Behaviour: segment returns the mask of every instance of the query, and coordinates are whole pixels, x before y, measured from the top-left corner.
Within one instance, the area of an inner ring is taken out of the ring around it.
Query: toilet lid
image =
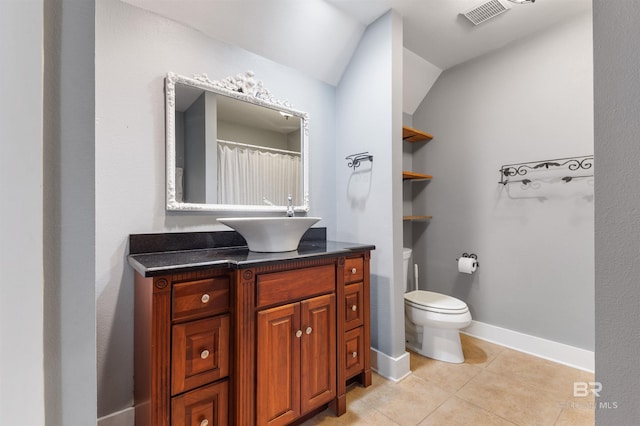
[[[405,294],[405,300],[412,305],[419,308],[436,312],[455,314],[464,313],[468,311],[466,303],[456,298],[442,294],[423,290],[416,290]]]

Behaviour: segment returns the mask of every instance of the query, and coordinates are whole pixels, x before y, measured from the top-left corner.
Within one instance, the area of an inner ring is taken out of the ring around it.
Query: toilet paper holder
[[[464,258],[471,258],[475,259],[475,266],[479,268],[480,266],[478,261],[478,257],[477,255],[473,253],[469,254],[467,253],[463,253],[461,257]],[[456,258],[456,262],[458,262],[459,258]]]

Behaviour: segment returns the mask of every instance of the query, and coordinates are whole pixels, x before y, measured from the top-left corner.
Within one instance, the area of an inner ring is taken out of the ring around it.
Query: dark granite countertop
[[[139,244],[143,237],[145,240],[162,238],[162,242],[175,237],[186,239],[188,234],[163,234],[131,235],[130,240],[130,249],[131,253],[128,257],[129,263],[137,272],[146,277],[204,269],[217,268],[226,268],[239,269],[298,259],[327,257],[345,253],[366,251],[375,249],[375,245],[344,242],[330,241],[318,237],[318,233],[303,238],[297,250],[288,252],[266,253],[249,251],[243,239],[237,240],[225,230],[222,244],[210,243],[204,245],[212,247],[191,247],[185,245],[166,244],[162,247],[180,248],[167,251],[161,251],[149,244]],[[192,241],[206,237],[210,240],[220,239],[218,235],[201,235],[204,233],[193,233],[197,238],[189,239]],[[138,252],[144,246],[155,250],[151,252]],[[230,242],[243,245],[235,245],[229,246]]]

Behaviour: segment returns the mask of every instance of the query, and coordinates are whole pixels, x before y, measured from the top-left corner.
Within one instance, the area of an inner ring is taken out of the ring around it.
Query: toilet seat
[[[457,315],[464,314],[469,312],[468,307],[465,302],[453,297],[446,295],[429,291],[421,290],[414,290],[404,295],[405,301],[408,305],[420,310],[442,314]]]

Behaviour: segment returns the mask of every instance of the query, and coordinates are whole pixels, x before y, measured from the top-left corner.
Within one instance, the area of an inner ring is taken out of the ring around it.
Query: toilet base
[[[406,330],[407,337],[406,344],[407,348],[424,356],[437,360],[450,363],[464,363],[464,358],[458,329],[443,329],[418,326],[411,324]]]

